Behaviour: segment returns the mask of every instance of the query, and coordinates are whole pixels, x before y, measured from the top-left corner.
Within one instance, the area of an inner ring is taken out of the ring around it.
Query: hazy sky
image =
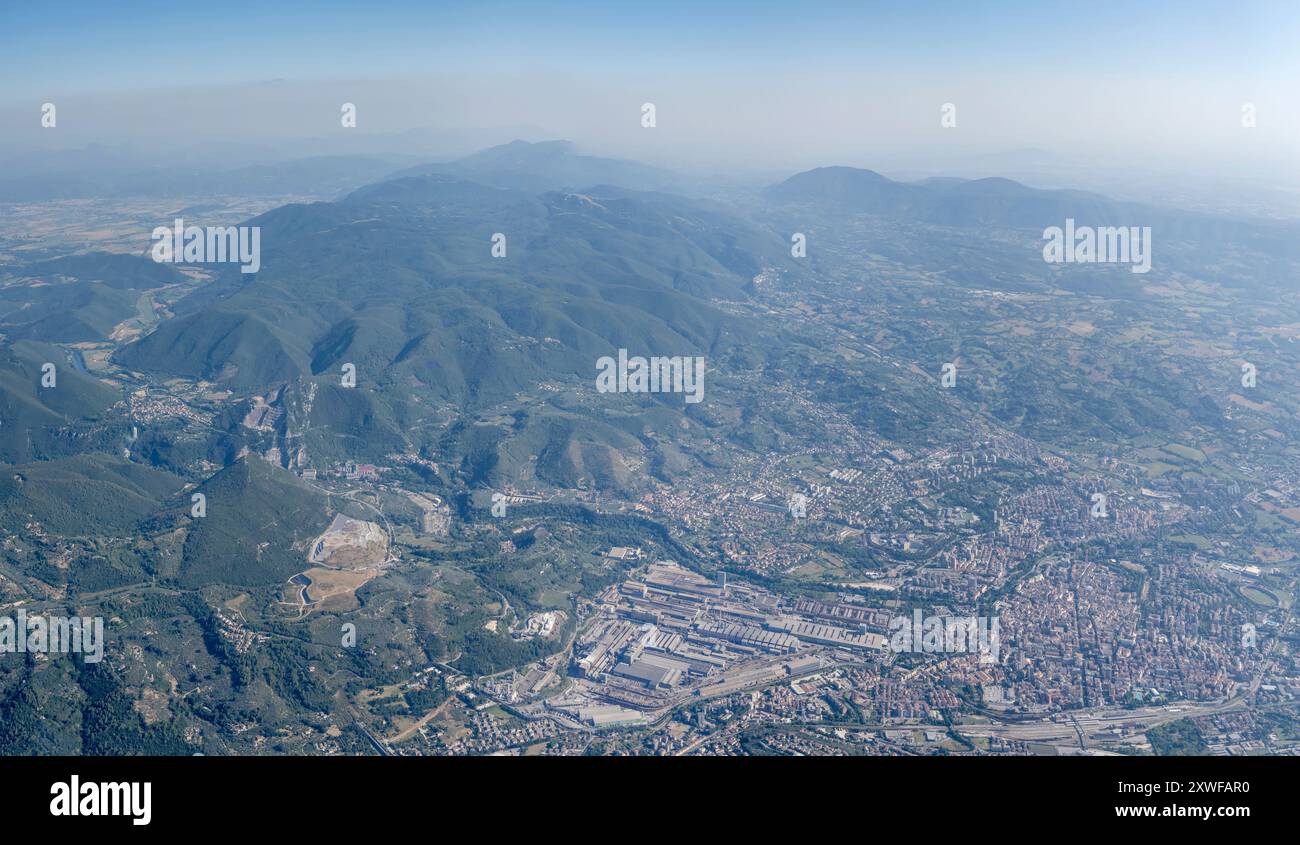
[[[997,2],[784,3],[746,2],[560,3],[304,2],[140,3],[0,3],[0,152],[134,142],[170,149],[210,141],[283,141],[311,136],[361,146],[371,136],[408,130],[535,127],[537,136],[572,138],[589,151],[681,165],[790,168],[833,163],[924,170],[1010,160],[1184,171],[1190,179],[1238,174],[1300,181],[1300,2]],[[341,130],[338,107],[347,100],[358,106],[358,129]],[[58,128],[41,130],[40,105],[58,106]],[[641,103],[656,104],[658,127],[640,127]],[[957,105],[957,127],[940,127],[942,104]],[[1255,104],[1258,127],[1242,129],[1242,104]]]

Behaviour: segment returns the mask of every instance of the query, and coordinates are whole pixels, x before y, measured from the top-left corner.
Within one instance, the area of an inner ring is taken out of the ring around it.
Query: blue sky
[[[150,3],[124,2],[0,3],[0,79],[6,80],[0,96],[121,90],[285,79],[376,78],[473,69],[562,68],[570,73],[697,74],[808,68],[886,69],[936,75],[989,72],[1134,74],[1174,76],[1295,74],[1300,67],[1300,4],[1293,2],[971,2],[809,3],[730,2],[578,3],[290,2]]]

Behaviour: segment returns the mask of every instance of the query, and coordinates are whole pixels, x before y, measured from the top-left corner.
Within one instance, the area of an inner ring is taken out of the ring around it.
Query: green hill
[[[534,196],[441,177],[411,177],[364,188],[341,202],[283,207],[251,222],[262,227],[263,264],[253,281],[228,276],[193,302],[177,305],[179,317],[117,353],[116,360],[132,369],[219,380],[237,389],[255,390],[304,375],[337,372],[342,363],[353,362],[364,380],[414,386],[434,398],[469,405],[495,403],[548,376],[568,374],[590,377],[596,358],[622,346],[659,354],[702,354],[753,335],[753,327],[720,311],[710,299],[744,299],[751,277],[765,260],[777,261],[782,243],[710,208],[610,188],[608,195],[548,194]],[[493,233],[507,234],[507,256],[493,258]],[[770,242],[774,256],[753,255],[752,246]]]
[[[164,499],[177,493],[183,484],[182,480],[165,472],[105,455],[83,455],[62,459],[0,467],[0,527],[16,532],[29,522],[36,522],[47,532],[63,536],[92,537],[106,534],[127,535],[134,533],[141,521],[157,510]]]
[[[0,462],[19,463],[94,448],[103,444],[87,436],[109,407],[120,398],[117,391],[94,378],[78,371],[63,350],[47,344],[24,340],[0,344]],[[42,387],[42,368],[47,363],[55,364],[55,387]]]
[[[137,314],[137,294],[96,282],[68,282],[55,284],[35,285],[14,284],[0,289],[0,331],[9,337],[68,343],[106,339],[117,324]]]
[[[169,517],[186,530],[179,580],[188,587],[217,583],[251,586],[274,584],[304,569],[307,543],[324,530],[330,520],[326,497],[311,489],[289,473],[258,459],[245,458],[219,471],[192,491],[206,496],[206,517],[192,518],[191,492],[186,492],[171,503],[171,512],[160,516],[158,526],[166,525]]]
[[[156,262],[147,257],[118,253],[92,252],[41,261],[27,265],[22,274],[46,281],[53,281],[62,276],[88,282],[98,282],[115,289],[148,290],[182,281],[186,278],[174,265]]]

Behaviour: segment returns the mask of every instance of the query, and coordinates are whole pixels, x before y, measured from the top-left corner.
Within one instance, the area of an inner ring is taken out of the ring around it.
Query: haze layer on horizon
[[[8,36],[0,58],[0,157],[31,156],[101,144],[165,156],[184,150],[247,151],[248,159],[299,152],[387,151],[413,155],[453,154],[516,137],[573,139],[586,151],[681,168],[781,171],[837,163],[916,173],[1043,168],[1183,173],[1185,178],[1299,184],[1300,7],[1287,2],[1202,3],[934,3],[709,4],[666,2],[640,8],[573,2],[547,5],[512,3],[236,3],[202,9],[138,3],[5,7],[1,28]],[[357,127],[345,134],[339,123],[342,103],[356,104]],[[58,105],[57,131],[41,128],[41,105]],[[655,128],[642,125],[646,103],[655,104]]]

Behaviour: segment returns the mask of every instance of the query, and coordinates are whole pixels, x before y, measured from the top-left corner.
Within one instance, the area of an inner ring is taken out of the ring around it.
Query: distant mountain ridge
[[[764,195],[777,202],[806,202],[835,204],[855,211],[909,218],[940,225],[965,225],[988,224],[1039,226],[1069,216],[1091,219],[1118,216],[1127,207],[1100,195],[1082,191],[1034,189],[1008,179],[988,178],[972,180],[950,179],[903,182],[893,181],[874,171],[848,167],[836,166],[818,168],[797,174],[767,189]]]
[[[495,186],[534,192],[553,190],[576,190],[599,184],[609,184],[637,190],[656,191],[680,190],[683,179],[670,171],[629,160],[606,158],[581,154],[574,142],[563,140],[532,142],[516,140],[507,144],[492,147],[451,162],[426,164],[398,171],[392,177],[439,175],[454,176]]]
[[[1217,250],[1245,243],[1262,253],[1291,260],[1300,259],[1300,227],[1293,224],[1185,212],[1146,204],[1118,201],[1092,192],[1061,189],[1036,189],[1007,178],[989,177],[970,180],[948,177],[911,182],[897,182],[871,170],[833,165],[801,172],[763,190],[764,197],[779,207],[807,205],[838,212],[860,213],[905,221],[956,227],[991,226],[1042,230],[1050,226],[1062,226],[1067,218],[1088,226],[1149,226],[1163,243],[1179,241],[1197,246],[1204,258]]]

